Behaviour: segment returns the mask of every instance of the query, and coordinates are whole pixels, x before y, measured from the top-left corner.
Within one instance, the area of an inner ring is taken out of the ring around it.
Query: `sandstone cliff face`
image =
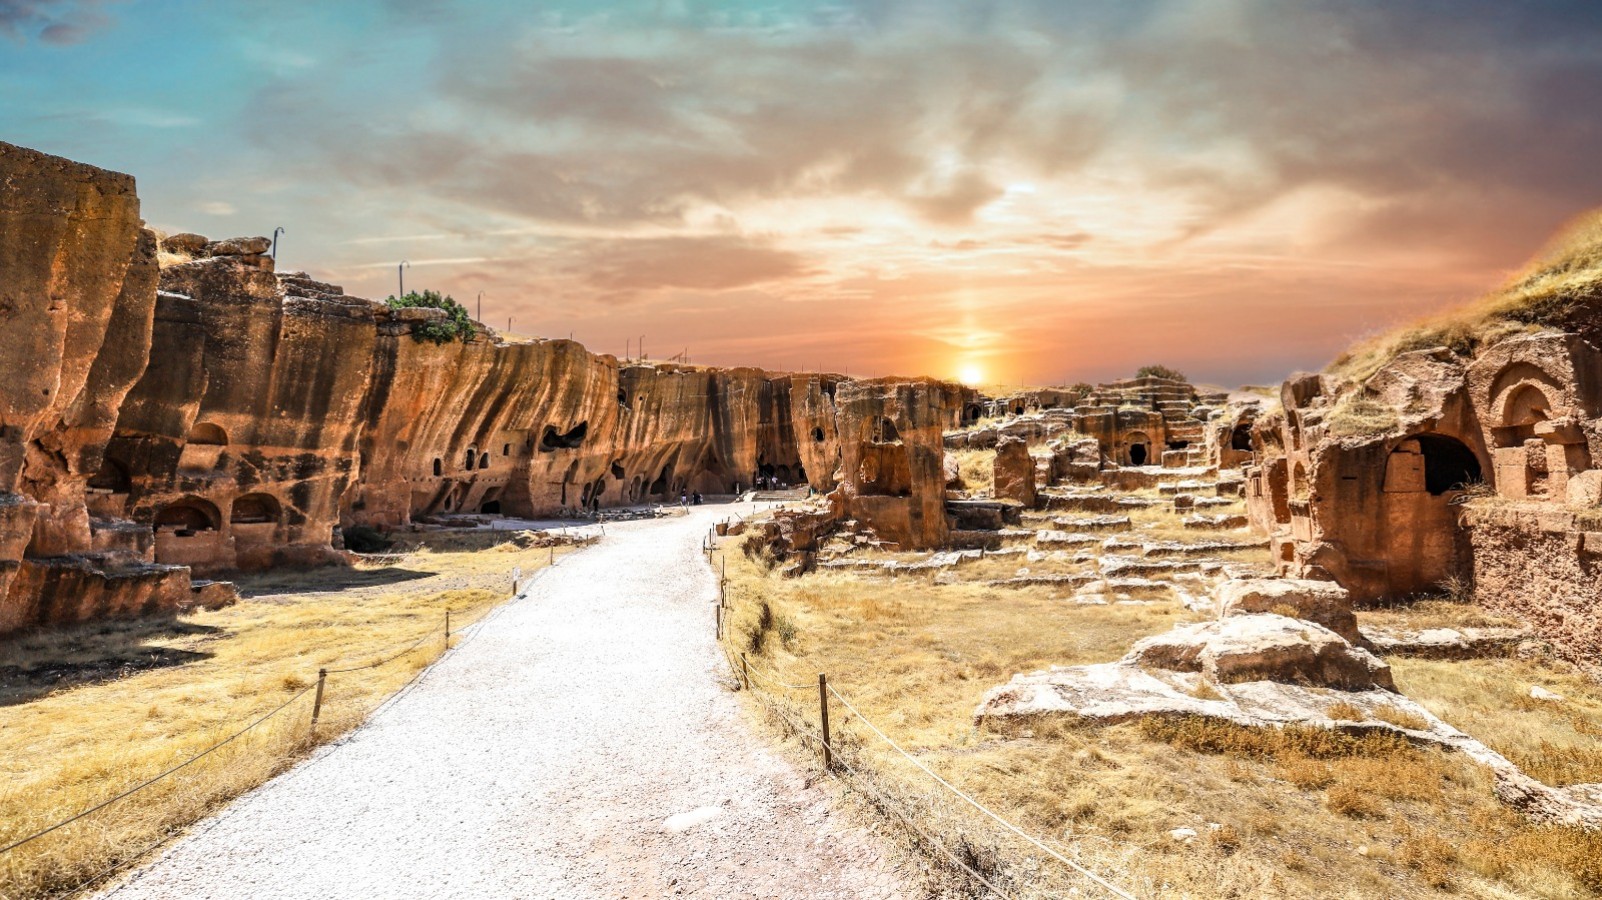
[[[59,605],[57,593],[35,586],[63,581],[58,570],[46,571],[34,558],[93,553],[96,549],[85,499],[124,397],[145,368],[157,277],[154,236],[142,227],[132,178],[0,142],[0,316],[7,338],[0,347],[0,371],[7,373],[0,395],[0,632],[44,620],[75,619],[114,605],[156,606],[180,603],[188,594],[188,572],[170,573],[115,554],[80,560],[80,568],[114,570],[125,587],[115,601],[79,596]]]
[[[487,329],[470,342],[432,343],[413,334],[434,310],[392,310],[298,273],[276,274],[264,238],[209,241],[199,235],[175,235],[167,247],[193,259],[157,271],[154,236],[141,226],[131,179],[0,143],[0,312],[19,339],[0,348],[0,363],[19,375],[0,389],[0,630],[216,602],[217,590],[192,588],[188,574],[340,561],[340,525],[402,526],[421,518],[465,512],[536,516],[749,488],[758,478],[830,491],[842,482],[850,512],[909,547],[933,547],[945,539],[940,430],[962,417],[964,391],[933,381],[852,382],[839,376],[619,362],[566,340],[502,343]]]

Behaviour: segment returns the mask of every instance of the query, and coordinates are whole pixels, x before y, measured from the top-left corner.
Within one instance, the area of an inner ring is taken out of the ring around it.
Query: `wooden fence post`
[[[741,662],[742,682],[745,690],[750,690],[750,683],[749,678],[748,665],[745,652],[741,652],[740,657]]]
[[[832,757],[829,719],[828,690],[825,673],[820,673],[818,677],[820,708],[820,719],[821,727],[823,764],[826,771],[832,769]]]
[[[448,607],[445,611],[445,625],[444,636],[447,649],[449,645],[448,643],[451,631],[450,626],[450,611]]]
[[[311,725],[314,729],[318,722],[323,699],[327,673],[326,668],[319,670],[318,682],[316,688],[313,713],[312,714]]]

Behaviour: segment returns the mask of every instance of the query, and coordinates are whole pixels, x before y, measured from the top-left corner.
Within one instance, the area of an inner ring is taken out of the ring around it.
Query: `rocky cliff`
[[[157,271],[155,236],[141,225],[132,179],[0,143],[0,312],[13,339],[0,348],[6,371],[19,374],[0,388],[0,630],[216,600],[217,590],[191,584],[190,574],[340,561],[342,526],[400,527],[424,517],[467,512],[536,516],[650,501],[676,501],[682,492],[735,493],[760,477],[830,491],[844,483],[840,502],[907,546],[932,546],[947,533],[939,477],[941,430],[958,422],[967,393],[927,380],[856,383],[840,376],[620,362],[563,339],[509,344],[481,325],[473,340],[436,343],[416,333],[438,311],[389,308],[298,273],[277,274],[263,238],[212,241],[189,234],[170,237],[166,249],[182,260]]]

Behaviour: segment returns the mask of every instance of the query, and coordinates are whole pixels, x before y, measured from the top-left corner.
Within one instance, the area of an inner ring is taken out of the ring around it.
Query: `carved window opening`
[[[441,458],[434,458],[432,465],[433,475],[437,477],[442,475],[443,466]]]

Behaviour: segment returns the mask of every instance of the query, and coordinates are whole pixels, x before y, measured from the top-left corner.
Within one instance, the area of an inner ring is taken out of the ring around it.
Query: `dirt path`
[[[723,668],[711,635],[715,581],[698,547],[710,523],[727,514],[727,507],[703,507],[684,518],[610,525],[602,542],[559,563],[397,702],[344,741],[237,802],[106,894],[124,900],[149,897],[232,898],[510,897],[581,898],[657,897],[896,898],[921,896],[911,877],[894,869],[883,841],[849,824],[831,809],[827,787],[807,788],[804,777],[748,727],[734,697],[719,685]]]

